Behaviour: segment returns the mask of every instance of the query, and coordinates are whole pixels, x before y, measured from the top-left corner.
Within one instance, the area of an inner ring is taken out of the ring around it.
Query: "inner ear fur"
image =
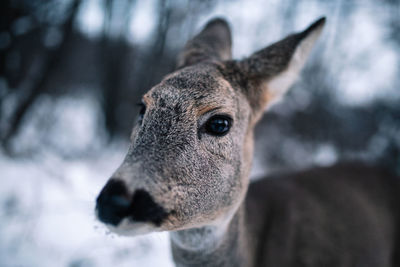
[[[197,35],[187,42],[182,52],[179,54],[178,58],[177,69],[181,68],[208,60],[220,61],[229,60],[232,56],[231,51],[232,41],[230,28],[226,20],[219,18],[215,18],[207,23],[203,30]]]
[[[230,61],[226,62],[227,68],[232,67],[241,74],[235,76],[240,78],[241,87],[248,98],[255,114],[261,113],[282,97],[294,82],[302,68],[315,42],[318,38],[323,28],[325,21],[325,17],[319,19],[312,24],[304,31],[290,35],[283,39],[263,49],[256,52],[249,57],[239,61]]]

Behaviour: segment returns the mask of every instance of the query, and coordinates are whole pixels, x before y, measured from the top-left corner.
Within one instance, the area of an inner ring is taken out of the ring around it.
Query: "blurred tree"
[[[4,105],[3,101],[7,101],[7,98],[16,98],[15,102],[15,106],[9,116],[2,114],[2,131],[1,140],[6,149],[10,140],[20,129],[22,120],[27,111],[35,100],[44,90],[47,82],[53,71],[61,62],[66,51],[68,42],[72,35],[74,20],[78,10],[80,2],[79,0],[73,0],[67,8],[65,17],[61,24],[56,20],[49,20],[43,19],[43,12],[49,12],[54,6],[48,5],[42,6],[35,2],[23,1],[7,1],[1,2],[7,7],[0,9],[10,13],[10,16],[4,16],[8,19],[1,26],[4,32],[15,35],[24,34],[28,36],[12,38],[9,46],[1,57],[5,59],[1,68],[0,76],[5,77],[6,81],[10,84],[11,88],[2,99],[1,106]],[[21,25],[21,20],[28,20],[27,25]],[[42,35],[47,35],[47,40],[36,37]],[[28,48],[28,54],[24,56],[24,49]],[[32,27],[30,31],[26,31],[28,27]],[[30,50],[29,46],[34,46]]]
[[[101,39],[101,48],[100,55],[102,62],[102,71],[101,75],[102,83],[102,90],[101,99],[104,112],[105,121],[105,125],[111,138],[122,131],[118,119],[118,107],[120,100],[123,96],[124,79],[124,74],[126,74],[126,68],[129,68],[126,55],[129,53],[129,47],[124,36],[128,35],[130,15],[132,8],[136,2],[132,0],[122,1],[103,0],[104,17],[103,28]],[[114,26],[116,19],[124,21],[117,27]]]
[[[38,99],[46,95],[54,98],[75,93],[90,94],[101,107],[100,121],[105,121],[98,129],[107,133],[108,141],[122,139],[127,141],[137,110],[136,104],[142,95],[175,67],[175,57],[186,40],[197,30],[199,19],[204,19],[217,5],[222,6],[238,3],[244,11],[249,4],[243,1],[210,0],[202,1],[178,0],[153,0],[152,11],[143,24],[152,22],[150,37],[140,40],[130,30],[132,21],[141,15],[140,1],[132,0],[113,1],[109,0],[97,0],[101,19],[101,30],[98,36],[88,36],[77,25],[77,18],[89,1],[85,0],[54,1],[5,0],[0,3],[0,135],[2,146],[12,153],[13,141],[17,139]],[[373,101],[367,105],[359,106],[344,105],[336,96],[339,78],[331,71],[330,60],[339,55],[327,55],[328,46],[315,53],[320,59],[308,63],[300,81],[283,102],[274,108],[263,119],[263,123],[256,130],[262,144],[256,148],[258,155],[269,169],[296,168],[316,163],[318,155],[322,153],[336,159],[361,159],[372,162],[381,162],[393,170],[400,172],[400,109],[396,97]],[[352,15],[369,4],[373,6],[378,5],[371,0],[361,5],[354,1],[335,1],[313,0],[308,5],[319,5],[332,12],[329,21],[335,25],[329,40],[331,47],[337,45],[346,31]],[[387,42],[396,46],[398,57],[400,49],[400,6],[398,1],[386,0],[379,7],[386,11],[380,22],[385,27]],[[283,1],[269,6],[277,9],[281,23],[277,26],[282,32],[295,27],[304,7],[301,2]],[[396,69],[398,74],[393,86],[398,88],[400,83],[400,69]],[[266,16],[256,24],[262,25],[272,19]],[[265,31],[260,26],[258,33],[265,35]],[[247,38],[242,35],[234,38]],[[53,116],[50,111],[46,116]]]

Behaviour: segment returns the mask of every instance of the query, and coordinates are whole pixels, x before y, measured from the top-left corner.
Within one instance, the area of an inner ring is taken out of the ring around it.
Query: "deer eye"
[[[230,117],[222,115],[215,115],[208,120],[205,125],[205,130],[208,134],[216,136],[223,136],[228,133],[230,129],[232,124],[232,120]]]
[[[146,111],[146,107],[144,103],[140,103],[138,104],[140,108],[138,122],[141,124],[143,120],[144,115]]]

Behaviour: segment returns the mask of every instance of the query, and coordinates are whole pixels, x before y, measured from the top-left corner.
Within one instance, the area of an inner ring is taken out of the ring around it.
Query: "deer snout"
[[[123,181],[111,179],[104,187],[97,198],[96,203],[96,208],[98,217],[102,222],[116,226],[125,218],[131,218],[133,222],[149,222],[153,223],[158,227],[168,215],[164,208],[156,203],[148,192],[142,189],[136,189],[131,197],[127,188]]]
[[[111,179],[107,183],[101,191],[96,201],[96,208],[98,216],[101,221],[105,223],[111,224],[115,226],[119,224],[121,220],[129,215],[131,207],[131,201],[127,189],[125,185],[122,181]]]

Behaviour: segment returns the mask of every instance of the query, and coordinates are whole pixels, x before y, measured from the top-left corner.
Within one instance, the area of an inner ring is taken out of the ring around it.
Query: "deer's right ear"
[[[231,59],[231,47],[232,43],[231,38],[231,32],[228,23],[223,19],[217,18],[208,22],[202,31],[186,43],[184,50],[179,54],[177,68],[180,68],[198,63],[207,60],[215,60],[219,61]]]
[[[240,61],[230,61],[226,62],[227,66],[234,73],[238,74],[240,84],[248,98],[254,113],[258,119],[263,111],[281,98],[294,82],[296,78],[303,66],[315,42],[318,38],[325,22],[325,18],[321,18],[312,24],[304,31],[290,35],[282,40],[275,43],[263,49]]]

